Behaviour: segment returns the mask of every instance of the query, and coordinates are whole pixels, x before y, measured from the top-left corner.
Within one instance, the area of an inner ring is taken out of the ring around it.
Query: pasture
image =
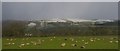
[[[2,48],[5,49],[117,49],[118,47],[118,38],[115,36],[80,36],[66,37],[58,37],[52,36],[54,37],[31,37],[17,38],[3,38],[2,41],[3,45],[2,43]]]

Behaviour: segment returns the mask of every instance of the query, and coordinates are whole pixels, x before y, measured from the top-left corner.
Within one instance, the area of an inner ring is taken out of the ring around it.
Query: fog
[[[3,18],[1,19],[5,20],[9,20],[7,19],[14,20],[12,19],[17,20],[34,20],[45,19],[60,18],[69,18],[84,19],[118,19],[118,3],[116,2],[3,2],[2,5],[2,16]]]

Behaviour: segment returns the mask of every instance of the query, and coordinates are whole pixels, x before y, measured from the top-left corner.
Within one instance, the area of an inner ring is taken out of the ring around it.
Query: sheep
[[[73,41],[74,41],[74,39],[70,39]]]
[[[81,46],[81,48],[85,48],[85,46]]]
[[[117,43],[120,41],[115,41]]]
[[[26,45],[24,44],[20,44],[19,46],[20,48]]]
[[[32,36],[32,34],[29,34],[29,36]]]
[[[93,42],[95,40],[92,39],[89,41]]]
[[[72,38],[68,38],[72,41],[74,41],[74,39]]]
[[[12,37],[10,40],[11,41],[13,41]]]
[[[26,43],[26,45],[30,45],[30,43]]]
[[[68,40],[66,38],[63,40]]]
[[[8,45],[12,44],[10,43],[9,41]]]
[[[74,41],[77,43],[79,41]]]
[[[63,47],[67,44],[65,43],[63,43],[62,42],[61,47]]]
[[[25,44],[21,44],[21,46],[25,46]]]
[[[55,36],[52,38],[57,38]]]
[[[33,45],[37,45],[37,43],[33,43]]]
[[[49,39],[52,41],[54,39]]]
[[[96,39],[99,40],[101,39]]]
[[[82,41],[84,41],[83,39]]]
[[[10,39],[5,39],[8,40]]]
[[[111,43],[113,43],[113,41],[108,41]]]
[[[12,43],[13,46],[15,43]]]
[[[41,41],[44,42],[44,40]]]
[[[76,44],[71,44],[72,47],[77,46]]]
[[[89,42],[85,42],[85,45],[89,44],[87,43]]]

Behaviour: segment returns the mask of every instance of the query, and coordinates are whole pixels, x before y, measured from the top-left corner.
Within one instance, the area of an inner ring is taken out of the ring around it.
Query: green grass
[[[11,41],[6,39],[12,39],[10,38],[3,38],[3,42],[2,47],[4,49],[117,49],[118,47],[118,43],[114,41],[117,41],[118,39],[118,38],[114,36],[84,36],[86,37],[83,36],[81,37],[55,37],[57,38],[51,37],[37,37],[23,38],[11,38],[14,40]],[[27,43],[31,43],[28,45],[24,45],[26,46],[19,47],[21,43],[22,44],[26,44]],[[35,45],[32,43],[31,42],[31,41],[37,43],[38,43],[40,44]],[[62,42],[63,43],[67,44],[63,47],[61,47]],[[75,44],[78,46],[71,46],[71,44]],[[92,42],[93,41],[90,41],[90,39],[96,40]],[[85,44],[85,42],[89,42],[88,43],[86,46]],[[86,48],[81,48],[81,46],[85,46],[85,47]],[[117,38],[117,39],[110,39],[112,38]],[[16,43],[14,45],[10,43]],[[74,41],[70,40],[73,39],[74,39]],[[112,41],[112,43],[108,42],[111,41]],[[40,41],[38,41],[39,39]],[[51,39],[53,40],[50,40]],[[68,40],[65,40],[66,39]],[[99,39],[101,40],[98,40]],[[82,41],[83,40],[85,41]],[[41,45],[40,43],[41,42]],[[9,43],[11,44],[8,44]]]
[[[2,39],[0,37],[0,51],[2,48]]]

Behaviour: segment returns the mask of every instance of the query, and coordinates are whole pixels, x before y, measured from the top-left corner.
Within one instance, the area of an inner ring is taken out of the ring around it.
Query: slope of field
[[[2,44],[3,49],[117,49],[118,47],[118,38],[114,36],[83,36],[81,37],[31,37],[27,38],[29,37],[25,38],[3,38],[3,46]]]
[[[1,51],[2,47],[2,39],[0,37],[0,51]]]

